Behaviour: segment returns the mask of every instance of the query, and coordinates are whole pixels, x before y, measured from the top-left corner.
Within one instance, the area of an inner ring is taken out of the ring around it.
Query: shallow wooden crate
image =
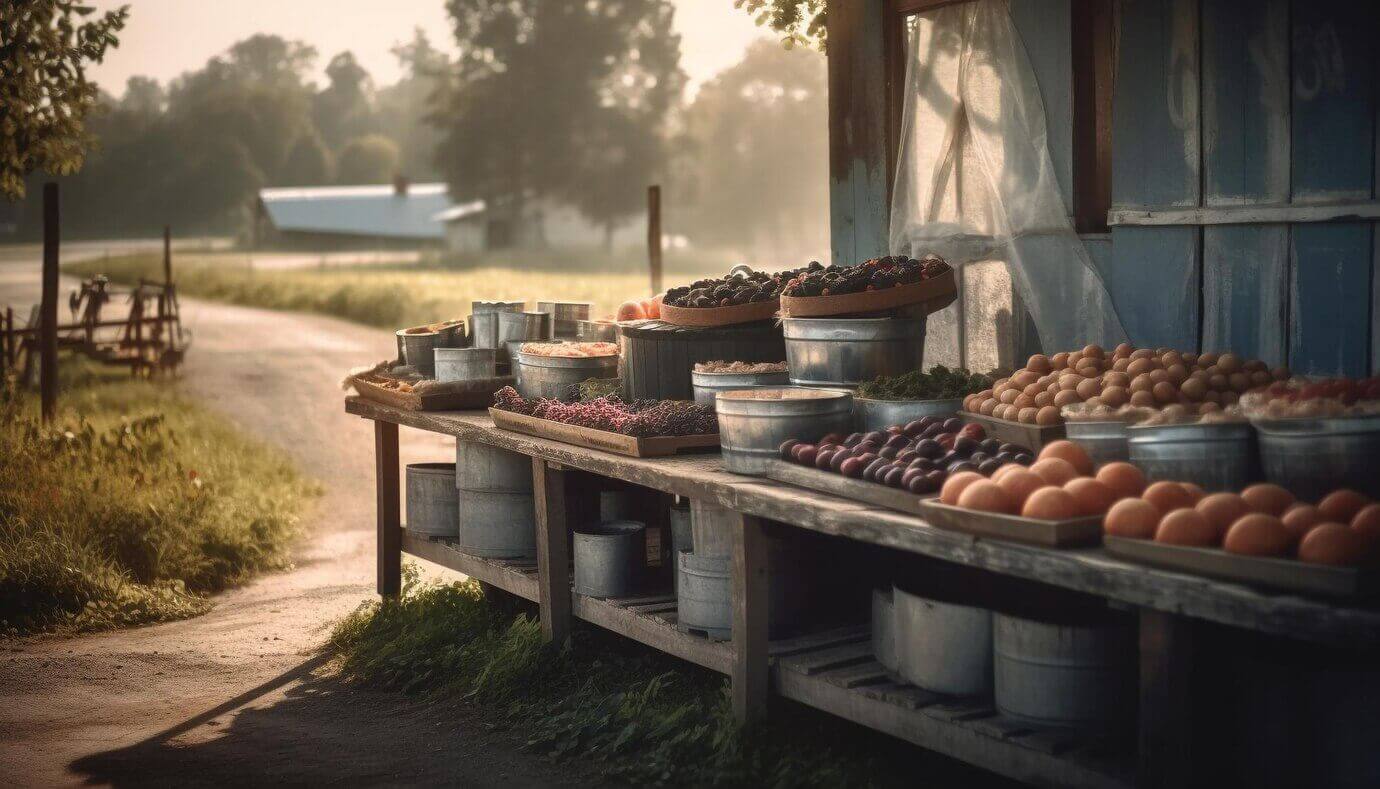
[[[1096,516],[1054,521],[972,510],[950,505],[931,499],[920,503],[921,513],[929,522],[937,527],[984,537],[1055,548],[1097,545],[1102,539],[1102,517]]]
[[[547,438],[584,447],[640,458],[666,456],[689,450],[719,449],[719,434],[678,436],[638,437],[557,422],[490,407],[489,413],[497,427],[541,438]]]
[[[783,460],[776,460],[770,465],[764,476],[777,481],[852,500],[875,505],[915,515],[923,515],[920,495],[885,485],[847,477],[840,474],[807,467]]]
[[[1157,567],[1281,590],[1338,597],[1362,598],[1375,596],[1380,590],[1380,577],[1373,568],[1338,567],[1312,564],[1293,559],[1242,556],[1229,553],[1221,549],[1171,545],[1144,540],[1106,536],[1104,542],[1108,554],[1132,561]]]
[[[988,437],[1023,446],[1037,454],[1045,445],[1067,437],[1064,424],[1044,426],[1040,426],[1001,419],[965,411],[961,411],[956,415],[965,421],[982,425]]]

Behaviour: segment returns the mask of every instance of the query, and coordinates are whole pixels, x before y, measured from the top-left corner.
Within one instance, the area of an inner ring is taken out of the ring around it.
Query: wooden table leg
[[[1192,623],[1186,617],[1142,608],[1139,615],[1140,670],[1139,675],[1139,747],[1138,786],[1189,786],[1195,784],[1193,752],[1192,707],[1193,642]]]
[[[733,535],[732,578],[732,636],[734,648],[734,660],[731,674],[733,712],[740,721],[747,722],[761,718],[765,713],[768,691],[768,606],[767,547],[762,523],[757,517],[740,515]]]
[[[400,593],[401,579],[401,535],[398,426],[393,423],[375,420],[375,432],[377,516],[377,581],[378,593],[383,596],[395,596]]]
[[[571,617],[571,590],[569,572],[570,565],[566,492],[566,473],[562,467],[533,456],[532,461],[535,500],[540,619],[544,638],[548,643],[563,644],[569,637]]]

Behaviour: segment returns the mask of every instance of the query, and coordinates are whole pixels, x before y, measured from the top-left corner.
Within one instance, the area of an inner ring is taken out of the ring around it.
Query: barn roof
[[[260,190],[259,199],[268,218],[279,231],[401,238],[440,239],[444,236],[443,226],[435,217],[451,206],[445,183],[426,183],[409,186],[404,194],[398,194],[393,184],[349,186],[268,188]]]

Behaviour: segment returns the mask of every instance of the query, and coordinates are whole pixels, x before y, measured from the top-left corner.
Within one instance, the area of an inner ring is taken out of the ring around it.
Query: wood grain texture
[[[834,264],[853,264],[869,258],[887,254],[889,213],[887,133],[887,69],[885,59],[885,0],[857,0],[832,6],[826,23],[830,49],[828,61],[829,106],[831,249]]]
[[[466,554],[450,542],[431,539],[424,535],[415,534],[402,529],[401,547],[403,552],[464,574],[476,580],[493,585],[510,593],[535,602],[539,600],[538,574],[526,573],[514,568],[512,563],[493,560]]]
[[[685,450],[719,447],[719,434],[681,436],[637,437],[543,419],[490,407],[489,412],[496,426],[502,429],[560,441],[578,446],[637,457],[652,457],[670,455]]]
[[[1137,784],[1141,786],[1191,786],[1198,774],[1194,768],[1194,730],[1193,699],[1194,654],[1193,627],[1190,621],[1161,612],[1142,609],[1139,618],[1139,700]]]
[[[548,643],[563,644],[568,640],[570,629],[571,605],[569,533],[571,529],[566,506],[566,472],[537,457],[532,457],[536,525],[536,535],[539,581],[538,598],[541,624],[544,638]]]
[[[1131,342],[1140,347],[1166,347],[1195,352],[1199,350],[1200,244],[1201,229],[1194,227],[1155,228],[1141,227],[1113,227],[1112,232],[1114,258],[1104,273],[1104,280]]]
[[[581,619],[675,656],[720,673],[731,674],[735,651],[731,643],[711,641],[701,636],[681,632],[675,627],[673,617],[667,617],[668,611],[640,611],[617,605],[614,601],[597,599],[581,595],[573,595],[573,614]]]
[[[1039,86],[1045,110],[1048,147],[1066,214],[1073,214],[1073,85],[1072,46],[1070,24],[1070,0],[1012,0],[1009,4],[1011,18],[1024,44]]]
[[[731,696],[734,716],[743,723],[764,718],[769,690],[768,622],[769,617],[767,538],[760,518],[742,514],[734,528],[732,551],[731,586],[732,630],[734,655],[731,674],[732,682]]]
[[[1287,359],[1290,228],[1286,225],[1231,225],[1203,228],[1203,349],[1219,352],[1231,351],[1250,359],[1261,359],[1272,367],[1283,365]]]
[[[376,539],[376,577],[378,594],[388,597],[398,596],[401,586],[401,517],[398,424],[382,421],[375,421]]]

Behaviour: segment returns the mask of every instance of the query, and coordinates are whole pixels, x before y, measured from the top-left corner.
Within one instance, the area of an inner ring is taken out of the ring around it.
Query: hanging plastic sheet
[[[918,16],[910,33],[903,124],[891,215],[890,246],[893,253],[919,257],[934,251],[964,273],[983,271],[1004,263],[1011,285],[1032,315],[1043,348],[1051,352],[1097,343],[1111,348],[1126,338],[1101,277],[1068,219],[1048,151],[1045,115],[1038,82],[1003,0],[978,0],[947,6]],[[953,362],[973,322],[959,323],[961,302],[932,317],[926,357],[935,362]]]

